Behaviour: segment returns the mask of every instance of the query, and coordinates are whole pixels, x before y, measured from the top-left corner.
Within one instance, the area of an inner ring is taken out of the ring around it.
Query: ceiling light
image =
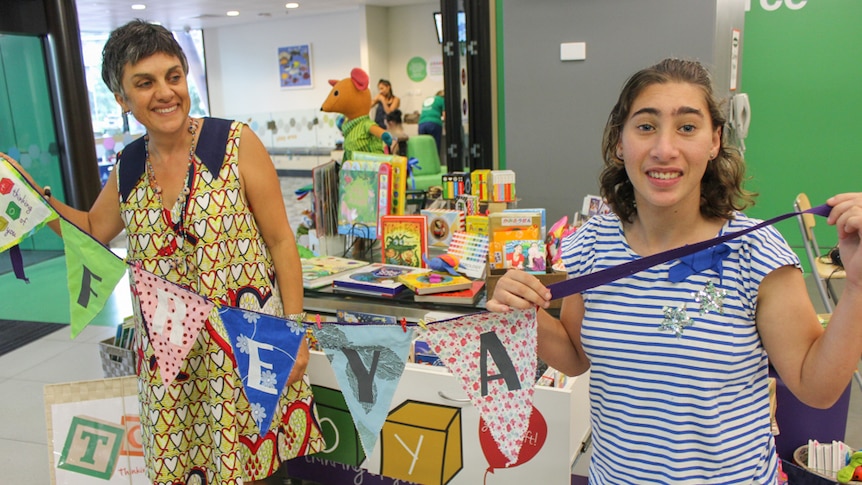
[[[290,9],[295,9],[300,7],[299,3],[295,2],[290,2],[285,4],[285,8]]]
[[[235,10],[231,10],[231,11],[226,12],[226,15],[230,17],[235,17],[240,15],[240,12]]]
[[[131,7],[133,10],[144,10],[146,9],[146,5],[142,4],[135,4],[131,5]]]

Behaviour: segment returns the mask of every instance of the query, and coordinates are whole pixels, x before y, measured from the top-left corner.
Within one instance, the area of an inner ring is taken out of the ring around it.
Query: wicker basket
[[[114,338],[112,337],[100,342],[99,347],[101,362],[105,377],[122,377],[136,374],[135,358],[135,354],[132,350],[118,347],[113,344]]]
[[[794,463],[808,472],[836,483],[838,483],[836,477],[825,474],[818,470],[812,469],[807,466],[808,460],[808,444],[798,447],[793,454]],[[858,481],[846,482],[850,485],[862,485],[862,482]],[[855,451],[851,449],[851,453]]]

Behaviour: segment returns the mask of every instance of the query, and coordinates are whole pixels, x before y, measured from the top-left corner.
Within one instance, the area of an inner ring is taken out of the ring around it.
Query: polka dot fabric
[[[143,270],[140,265],[134,265],[132,271],[136,291],[138,295],[148,335],[153,346],[163,382],[166,386],[171,384],[178,374],[183,363],[214,305],[209,301],[198,295]]]

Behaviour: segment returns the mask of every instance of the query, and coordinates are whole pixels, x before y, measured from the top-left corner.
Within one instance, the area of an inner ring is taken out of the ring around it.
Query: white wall
[[[360,17],[358,9],[325,15],[297,17],[232,27],[209,29],[204,32],[211,114],[218,117],[232,117],[245,114],[313,109],[318,110],[331,89],[328,80],[346,78],[353,67],[362,67],[360,57],[360,26],[356,19]],[[280,86],[277,56],[278,47],[311,43],[313,88],[283,90]]]
[[[406,68],[409,59],[418,56],[430,61],[441,62],[441,47],[437,42],[432,13],[439,9],[439,2],[430,1],[426,4],[400,7],[365,7],[324,15],[288,17],[283,19],[240,26],[209,29],[204,32],[211,114],[220,117],[235,117],[251,114],[303,110],[318,110],[331,88],[327,80],[346,78],[353,67],[361,67],[370,73],[372,94],[376,94],[376,81],[384,77],[392,82],[394,91],[402,100],[402,112],[418,111],[424,98],[443,88],[442,72],[436,77],[430,76],[418,83],[408,79]],[[282,90],[279,83],[277,57],[277,48],[310,42],[312,54],[313,88]]]
[[[422,100],[444,88],[442,72],[442,49],[437,40],[433,17],[433,12],[441,10],[439,2],[430,2],[426,4],[389,8],[389,61],[390,69],[388,79],[392,82],[394,93],[401,98],[401,109],[405,114],[415,111],[421,111]],[[407,61],[416,56],[422,57],[429,63],[429,76],[421,82],[412,82],[407,75]],[[430,68],[433,61],[439,69],[439,74],[434,75]]]
[[[376,81],[381,78],[390,79],[395,93],[402,98],[402,109],[405,113],[420,109],[422,100],[443,87],[443,76],[415,83],[407,78],[407,61],[414,56],[440,61],[440,46],[437,42],[432,12],[439,9],[439,3],[431,1],[427,4],[399,7],[358,7],[353,10],[321,15],[296,17],[238,26],[209,29],[204,32],[208,84],[210,91],[210,108],[212,116],[233,117],[255,113],[306,110],[319,110],[331,87],[327,80],[349,77],[351,68],[361,67],[369,73],[373,95],[377,92]],[[313,88],[282,90],[279,84],[277,54],[279,47],[311,43]]]

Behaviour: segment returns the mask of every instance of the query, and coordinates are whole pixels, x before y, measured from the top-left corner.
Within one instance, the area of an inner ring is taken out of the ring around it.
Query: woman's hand
[[[838,245],[842,263],[847,274],[847,278],[858,284],[862,285],[862,252],[860,246],[860,240],[862,240],[862,193],[844,193],[832,197],[827,200],[827,204],[832,207],[828,220],[828,224],[836,226],[839,241]]]
[[[486,303],[486,308],[493,312],[506,312],[513,308],[520,309],[525,309],[537,306],[546,310],[550,305],[551,292],[533,275],[520,270],[510,269],[500,278],[495,287],[494,292]]]
[[[306,371],[309,360],[309,349],[306,341],[304,339],[299,348],[294,365],[288,378],[286,385],[289,387],[302,378]]]

